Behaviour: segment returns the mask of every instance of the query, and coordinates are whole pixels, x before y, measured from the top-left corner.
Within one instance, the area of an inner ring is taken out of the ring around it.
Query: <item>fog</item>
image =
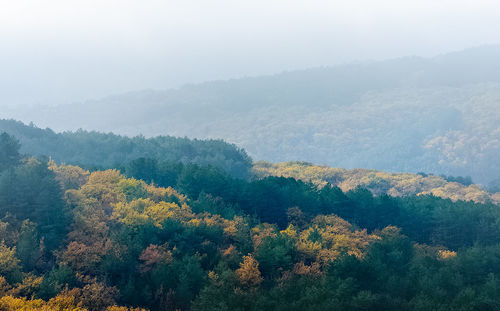
[[[163,89],[202,81],[260,75],[311,67],[324,66],[369,60],[377,60],[409,55],[429,56],[470,47],[499,43],[500,5],[499,1],[427,1],[364,0],[334,1],[255,0],[251,1],[188,1],[110,1],[71,1],[57,0],[45,1],[3,1],[0,5],[0,106],[11,106],[40,104],[49,105],[64,104],[102,97],[111,94],[144,89]]]

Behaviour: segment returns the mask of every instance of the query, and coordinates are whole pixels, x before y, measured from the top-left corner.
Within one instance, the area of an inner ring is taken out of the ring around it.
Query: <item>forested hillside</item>
[[[385,194],[393,196],[406,196],[431,194],[440,197],[449,198],[455,201],[460,200],[467,201],[500,203],[500,192],[490,193],[474,184],[470,177],[437,176],[424,173],[413,174],[409,173],[389,173],[381,171],[366,169],[346,169],[315,165],[305,162],[287,162],[275,164],[261,161],[254,164],[253,171],[257,177],[262,178],[269,176],[276,176],[289,177],[309,182],[321,187],[329,184],[340,187],[343,191],[348,191],[360,186],[369,190],[376,195]]]
[[[237,179],[218,167],[154,159],[139,158],[120,164],[121,171],[114,169],[88,171],[77,166],[58,164],[45,158],[35,158],[19,153],[20,144],[11,136],[2,132],[0,136],[0,304],[1,310],[98,310],[119,311],[148,309],[153,310],[447,310],[497,310],[500,303],[500,207],[490,202],[480,203],[450,200],[428,195],[394,197],[383,194],[375,195],[359,186],[347,191],[330,184],[317,185],[292,178],[271,176],[249,180]]]
[[[190,85],[174,90],[143,91],[123,94],[77,104],[41,109],[6,111],[4,115],[60,130],[75,130],[82,128],[132,135],[142,133],[147,136],[168,135],[202,138],[221,138],[246,149],[254,159],[277,162],[300,160],[346,168],[370,168],[387,171],[422,172],[460,176],[470,175],[478,183],[486,185],[496,180],[496,188],[500,183],[500,166],[496,163],[500,149],[500,46],[489,46],[428,58],[411,57],[377,62],[369,62],[281,73],[276,75]]]
[[[108,133],[91,132],[80,130],[73,132],[56,133],[50,129],[42,129],[32,125],[27,126],[21,122],[12,120],[0,120],[0,132],[6,132],[13,136],[21,142],[21,152],[37,156],[44,156],[51,157],[54,161],[82,165],[89,168],[106,168],[117,167],[123,164],[141,157],[146,157],[168,162],[169,161],[202,165],[209,165],[223,169],[235,177],[242,178],[248,178],[252,162],[244,150],[220,140],[202,140],[161,136],[147,139],[143,136],[136,136],[131,138]]]

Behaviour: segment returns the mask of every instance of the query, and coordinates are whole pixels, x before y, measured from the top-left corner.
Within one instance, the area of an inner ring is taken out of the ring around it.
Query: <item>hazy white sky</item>
[[[500,0],[336,0],[327,1],[315,0],[226,0],[163,0],[95,0],[0,0],[0,105],[24,104],[28,103],[57,104],[104,96],[113,93],[150,88],[166,88],[192,82],[245,76],[370,59],[380,59],[410,55],[428,56],[479,45],[500,43]]]

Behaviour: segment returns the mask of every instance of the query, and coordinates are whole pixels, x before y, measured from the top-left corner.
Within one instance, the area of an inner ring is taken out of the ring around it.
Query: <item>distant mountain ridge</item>
[[[500,166],[497,159],[500,152],[500,46],[487,46],[428,58],[412,57],[287,72],[275,75],[189,85],[175,90],[133,92],[84,103],[32,111],[22,111],[12,117],[60,130],[84,128],[133,136],[141,133],[147,136],[166,135],[206,138],[220,138],[244,147],[255,160],[281,161],[300,160],[349,168],[363,167],[389,171],[428,172],[451,175],[471,175],[478,183],[486,184],[500,177]]]

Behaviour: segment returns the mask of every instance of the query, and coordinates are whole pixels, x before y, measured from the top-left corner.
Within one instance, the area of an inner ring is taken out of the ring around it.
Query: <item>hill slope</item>
[[[492,202],[496,204],[500,204],[500,192],[491,194],[479,187],[478,185],[447,180],[445,177],[425,174],[397,173],[389,173],[381,171],[365,169],[354,169],[350,170],[341,168],[334,168],[326,166],[315,165],[305,162],[289,162],[274,164],[266,162],[257,162],[253,168],[254,174],[259,178],[263,178],[269,176],[277,176],[297,179],[306,182],[310,182],[321,187],[328,183],[339,187],[344,191],[349,191],[359,187],[366,188],[376,195],[386,194],[397,197],[406,196],[431,194],[438,197],[447,198],[457,201],[458,200],[480,202]]]
[[[486,184],[500,177],[497,156],[500,152],[500,46],[489,46],[428,58],[414,57],[288,72],[276,75],[190,85],[175,90],[134,92],[83,103],[33,111],[10,112],[9,116],[51,127],[58,130],[85,128],[131,135],[143,134],[149,136],[164,134],[203,138],[221,138],[245,148],[253,158],[272,161],[300,160],[349,168],[363,167],[389,171],[429,172],[450,175],[471,175],[476,181]]]
[[[90,167],[94,166],[107,168],[119,166],[142,157],[153,158],[158,160],[209,165],[222,168],[234,177],[247,179],[252,162],[244,150],[220,140],[191,140],[187,138],[179,138],[168,136],[160,136],[148,139],[142,136],[130,137],[102,133],[83,131],[57,133],[49,129],[42,129],[32,125],[28,126],[20,122],[12,120],[0,120],[0,132],[6,132],[20,141],[22,147],[21,152],[33,155],[51,156],[54,161],[72,164],[78,164]]]
[[[497,310],[500,294],[500,210],[498,205],[449,200],[427,195],[394,197],[384,195],[374,196],[366,189],[358,188],[345,192],[334,186],[319,187],[292,178],[276,177],[248,180],[236,180],[225,175],[215,179],[209,170],[187,170],[177,187],[162,187],[125,175],[114,169],[90,171],[71,165],[58,165],[53,162],[19,154],[19,144],[5,132],[0,138],[0,310],[146,311],[175,310],[195,311],[246,310],[391,310]]]

